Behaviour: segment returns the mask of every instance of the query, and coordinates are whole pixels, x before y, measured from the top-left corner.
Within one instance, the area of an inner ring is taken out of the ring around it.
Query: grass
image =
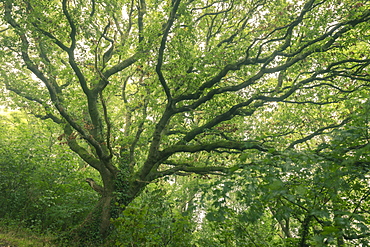
[[[30,229],[25,228],[20,226],[10,225],[12,226],[0,224],[0,247],[40,247],[53,247],[57,246],[52,243],[53,236],[43,235],[34,232]]]

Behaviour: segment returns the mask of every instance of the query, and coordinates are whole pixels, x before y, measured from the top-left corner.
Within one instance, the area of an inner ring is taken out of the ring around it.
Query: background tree
[[[368,1],[309,0],[305,1],[180,1],[94,1],[79,0],[39,1],[3,0],[2,5],[3,21],[1,35],[1,76],[10,96],[19,99],[19,104],[29,108],[32,113],[42,119],[50,119],[62,126],[64,142],[87,163],[98,171],[102,180],[101,199],[79,230],[91,232],[95,227],[103,237],[109,233],[110,217],[116,217],[122,208],[113,205],[127,206],[149,184],[155,180],[169,175],[202,174],[228,174],[247,166],[259,167],[274,165],[266,160],[284,156],[284,150],[319,149],[325,145],[330,131],[343,128],[351,122],[361,103],[367,102],[369,77],[369,28],[370,10]]]

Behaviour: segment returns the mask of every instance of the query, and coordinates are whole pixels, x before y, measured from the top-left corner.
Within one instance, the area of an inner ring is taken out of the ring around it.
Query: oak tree
[[[149,183],[169,175],[208,174],[225,175],[249,165],[264,164],[257,162],[265,155],[279,156],[282,150],[300,150],[325,143],[325,133],[348,124],[359,103],[368,102],[370,51],[369,39],[370,5],[366,0],[315,0],[297,1],[231,0],[223,1],[189,0],[185,1],[131,0],[1,0],[1,46],[0,53],[2,83],[16,104],[42,119],[50,119],[62,127],[63,131],[57,141],[67,145],[100,174],[102,185],[94,183],[102,198],[80,228],[97,229],[103,237],[109,233],[111,217],[116,217]],[[318,114],[324,107],[329,114]]]

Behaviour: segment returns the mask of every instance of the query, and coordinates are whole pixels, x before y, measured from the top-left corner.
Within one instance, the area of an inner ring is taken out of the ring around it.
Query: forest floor
[[[0,247],[16,247],[18,246],[14,244],[9,242],[8,241],[4,239],[0,239]]]
[[[3,239],[0,239],[0,247],[16,247],[16,245],[14,245],[11,243]]]
[[[51,241],[52,238],[48,236],[39,235],[39,234],[33,232],[29,229],[21,228],[21,227],[16,229],[13,227],[10,228],[6,227],[0,225],[0,247],[36,247],[40,246],[47,247],[52,247],[54,246]]]

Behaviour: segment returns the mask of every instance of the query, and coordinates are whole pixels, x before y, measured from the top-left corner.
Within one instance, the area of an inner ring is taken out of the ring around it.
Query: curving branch
[[[115,65],[101,73],[101,77],[103,78],[95,87],[92,91],[95,93],[97,93],[103,90],[108,84],[109,83],[108,78],[113,75],[127,68],[139,60],[140,56],[144,53],[143,51],[139,51],[130,57]]]
[[[163,176],[172,174],[178,171],[190,172],[199,173],[199,174],[209,172],[220,171],[227,172],[225,171],[235,170],[234,167],[222,167],[222,170],[218,167],[213,170],[212,171],[212,167],[194,167],[186,165],[180,165],[175,167],[171,169],[166,173],[161,172],[157,171],[158,168],[163,162],[166,163],[168,158],[172,155],[176,153],[183,152],[187,152],[194,153],[203,151],[212,152],[210,151],[221,152],[224,150],[228,153],[233,149],[238,151],[249,150],[258,150],[264,152],[270,151],[267,147],[263,147],[260,143],[253,141],[229,141],[225,140],[212,143],[203,144],[197,145],[184,145],[178,144],[167,148],[157,154],[150,163],[147,161],[146,165],[147,170],[143,169],[139,175],[141,179],[147,181],[151,181],[156,178]]]
[[[90,17],[93,17],[95,13],[96,4],[95,0],[91,0],[91,8]]]
[[[79,125],[67,111],[63,104],[63,99],[59,95],[57,90],[58,86],[53,80],[49,80],[45,75],[31,59],[29,55],[29,43],[25,33],[21,27],[16,22],[11,15],[12,8],[11,4],[5,4],[5,18],[8,23],[17,31],[22,43],[21,53],[23,61],[24,61],[28,69],[40,79],[45,85],[48,90],[51,100],[62,117],[76,130],[80,133],[82,137],[88,141],[95,149],[98,156],[102,159],[106,159],[107,157],[99,142],[92,136],[84,130],[82,126]],[[92,100],[89,96],[90,103],[96,104],[96,100]],[[90,109],[94,110],[94,109],[90,104]]]
[[[69,26],[71,30],[69,35],[71,40],[71,42],[70,47],[66,50],[68,54],[69,59],[69,63],[74,72],[78,79],[82,89],[86,96],[91,97],[91,93],[87,84],[87,83],[86,79],[81,70],[77,64],[75,58],[75,54],[74,54],[76,46],[76,39],[77,29],[75,24],[68,10],[67,3],[68,0],[63,0],[62,3],[62,7],[63,13],[67,19]],[[93,106],[90,106],[90,110],[93,110]]]
[[[211,143],[208,143],[196,145],[174,145],[165,149],[164,150],[160,152],[161,156],[169,157],[173,154],[181,152],[185,152],[194,153],[202,151],[206,151],[209,152],[214,151],[219,149],[232,150],[232,149],[241,151],[246,150],[252,149],[257,150],[264,152],[268,152],[268,148],[263,147],[261,144],[255,141],[240,141],[222,140],[224,141],[219,141]]]
[[[61,41],[55,36],[49,32],[41,28],[37,23],[33,22],[33,24],[36,29],[47,37],[51,39],[58,47],[67,52],[69,52],[69,47],[68,47],[62,43],[64,42]]]
[[[62,119],[58,118],[58,117],[51,113],[52,111],[51,107],[45,102],[41,100],[40,99],[27,94],[23,91],[17,89],[13,87],[8,83],[7,79],[4,80],[4,81],[6,89],[30,101],[38,103],[39,105],[43,107],[46,113],[46,114],[43,115],[39,114],[32,114],[36,117],[42,120],[49,119],[58,124],[59,124],[63,123]]]
[[[160,178],[171,175],[186,175],[195,174],[204,175],[208,174],[215,175],[226,175],[234,172],[244,167],[256,165],[257,164],[253,162],[242,164],[238,164],[230,167],[222,166],[195,166],[192,164],[176,163],[170,162],[166,162],[165,165],[169,165],[174,167],[160,171],[153,172],[150,176],[147,177],[148,181],[152,181],[155,179]]]
[[[99,171],[101,170],[101,166],[100,162],[97,158],[93,156],[84,148],[78,144],[76,139],[77,137],[73,132],[73,130],[69,124],[66,124],[64,128],[64,132],[66,137],[68,146],[72,149],[71,150],[78,154],[82,159],[94,168],[98,170]]]
[[[67,3],[68,0],[63,0],[62,3],[62,9],[63,13],[67,19],[69,26],[71,29],[69,36],[70,36],[71,40],[70,50],[74,50],[76,46],[76,39],[77,29],[75,24],[70,14],[69,13]]]
[[[167,97],[167,99],[170,103],[172,101],[172,97],[169,88],[162,72],[162,68],[164,57],[164,53],[169,32],[175,20],[177,11],[181,0],[175,0],[172,9],[171,13],[166,25],[162,38],[159,50],[158,51],[158,55],[156,68],[156,72],[163,88]]]
[[[338,124],[332,124],[321,128],[317,130],[311,134],[306,136],[306,137],[299,139],[293,142],[289,145],[287,149],[292,149],[296,145],[307,141],[310,140],[316,136],[323,134],[325,130],[336,128],[340,127],[344,125],[350,121],[352,120],[350,119],[352,118],[348,117]]]
[[[263,106],[263,102],[255,102],[252,106],[248,111],[242,111],[242,108],[250,106],[255,100],[253,97],[245,102],[243,102],[233,106],[227,111],[215,117],[203,125],[192,130],[188,132],[178,144],[184,144],[191,141],[192,140],[198,135],[209,129],[213,128],[215,126],[220,123],[231,119],[235,116],[241,114],[245,116],[249,116],[253,114],[259,107]]]
[[[159,172],[155,173],[151,176],[149,181],[162,177],[175,174],[179,172],[193,173],[202,175],[203,174],[212,174],[219,175],[226,174],[230,172],[231,168],[227,167],[219,166],[213,166],[199,167],[191,166],[193,167],[187,166],[178,166]]]
[[[203,18],[207,16],[216,16],[220,14],[226,13],[232,10],[234,6],[232,2],[231,4],[227,9],[216,12],[212,12],[206,13],[197,18],[194,22],[198,22]],[[206,7],[204,8],[198,8],[201,9],[205,9]],[[208,5],[211,6],[215,3],[210,4],[212,5]],[[218,3],[222,3],[224,2],[220,2]]]
[[[104,191],[104,188],[96,183],[92,178],[86,178],[86,180],[85,180],[90,186],[90,187],[101,195],[103,195]]]

